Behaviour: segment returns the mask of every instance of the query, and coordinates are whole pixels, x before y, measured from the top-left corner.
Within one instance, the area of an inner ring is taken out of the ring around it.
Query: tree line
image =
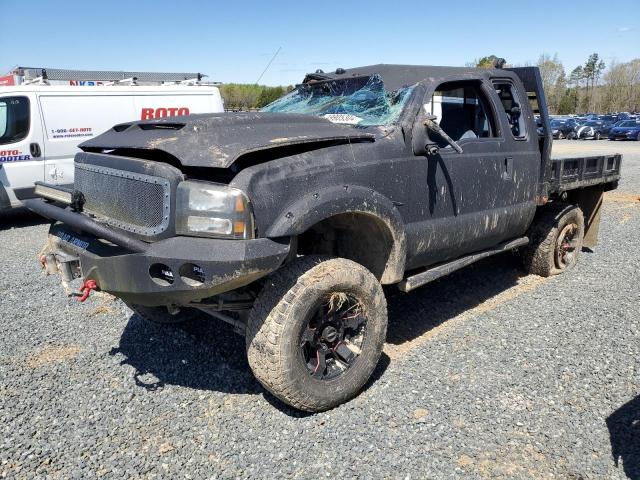
[[[273,87],[254,84],[227,83],[220,86],[220,92],[224,101],[226,110],[240,110],[245,111],[258,109],[269,104],[286,93],[292,90],[293,86],[277,86]]]
[[[553,114],[602,113],[627,111],[632,112],[640,111],[640,57],[627,62],[612,62],[608,67],[596,52],[588,56],[584,64],[576,67],[567,74],[564,66],[557,54],[551,55],[543,53],[538,60],[537,65],[540,70],[549,110]],[[493,54],[466,64],[491,69],[500,59]]]

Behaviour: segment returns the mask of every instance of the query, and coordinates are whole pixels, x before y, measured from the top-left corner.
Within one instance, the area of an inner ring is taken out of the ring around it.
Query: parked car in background
[[[586,139],[599,140],[607,136],[601,132],[605,125],[604,122],[597,120],[589,120],[582,124],[577,125],[572,133],[571,138],[574,139]]]
[[[552,134],[554,139],[561,139],[569,137],[579,123],[572,119],[553,119],[550,123]],[[541,126],[538,130],[542,130]]]
[[[606,124],[612,124],[620,120],[621,120],[618,116],[617,114],[606,114],[604,115],[600,115],[597,120],[601,120],[602,121]]]
[[[609,140],[633,140],[640,141],[640,122],[632,120],[624,120],[617,126],[611,129],[608,135]]]
[[[601,130],[602,134],[608,136],[611,130],[615,127],[619,126],[624,122],[629,120],[618,120],[618,121],[611,123],[605,125]]]

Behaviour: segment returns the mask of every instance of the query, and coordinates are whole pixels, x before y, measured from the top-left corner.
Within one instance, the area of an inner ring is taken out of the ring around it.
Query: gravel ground
[[[10,478],[230,478],[350,477],[373,478],[640,478],[640,381],[637,362],[640,354],[639,265],[640,202],[632,194],[640,193],[640,146],[636,143],[586,142],[556,142],[556,155],[566,155],[615,150],[624,153],[624,183],[605,203],[599,246],[594,253],[584,253],[573,273],[550,279],[520,275],[510,255],[489,259],[409,294],[389,293],[390,318],[389,337],[382,363],[365,392],[349,403],[326,413],[308,415],[292,411],[265,393],[248,370],[242,339],[214,320],[181,327],[158,327],[144,323],[120,302],[99,294],[83,305],[66,299],[56,278],[43,276],[36,261],[48,227],[24,211],[5,216],[0,221],[2,275],[0,288],[0,476]]]

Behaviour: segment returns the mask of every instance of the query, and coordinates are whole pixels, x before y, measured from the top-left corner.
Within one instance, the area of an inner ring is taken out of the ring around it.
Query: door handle
[[[513,178],[513,157],[508,157],[504,159],[504,169],[502,174],[502,178],[505,180],[512,180]]]
[[[31,155],[33,158],[37,158],[41,156],[41,149],[39,145],[39,144],[34,142],[30,144],[30,151]]]

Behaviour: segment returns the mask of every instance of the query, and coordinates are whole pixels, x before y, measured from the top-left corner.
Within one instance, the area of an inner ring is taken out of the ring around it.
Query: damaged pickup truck
[[[117,296],[142,318],[156,323],[175,323],[198,317],[228,321],[245,335],[249,364],[258,380],[274,395],[297,409],[320,412],[354,397],[372,375],[382,351],[387,327],[387,310],[382,285],[394,285],[405,293],[487,256],[517,249],[528,272],[544,276],[561,273],[574,266],[583,248],[596,246],[603,192],[618,187],[621,155],[556,159],[550,158],[552,137],[538,68],[480,69],[420,66],[379,65],[309,74],[293,91],[258,112],[199,115],[124,123],[83,144],[75,159],[74,190],[39,183],[36,190],[41,198],[25,202],[30,209],[52,220],[48,246],[41,260],[48,273],[59,273],[66,284],[80,278],[84,300],[94,288]],[[542,116],[543,136],[537,136],[534,114]]]

